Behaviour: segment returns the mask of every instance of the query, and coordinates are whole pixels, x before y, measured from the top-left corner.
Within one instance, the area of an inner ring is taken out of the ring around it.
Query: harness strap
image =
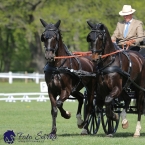
[[[117,66],[111,66],[109,67],[108,67],[103,70],[102,69],[103,74],[113,73],[116,72],[128,78],[129,81],[139,89],[143,91],[145,91],[145,88],[140,87],[139,85],[134,82],[135,81],[130,78],[130,74],[124,71]]]
[[[56,71],[56,67],[51,66],[47,63],[44,68],[44,73],[52,73]]]
[[[51,66],[47,63],[44,68],[44,73],[48,73],[54,75],[56,74],[60,76],[58,77],[61,78],[60,73],[65,73],[70,75],[75,78],[77,78],[78,82],[72,89],[71,93],[75,92],[77,89],[77,88],[81,82],[83,84],[82,80],[78,74],[72,71],[72,69],[69,69],[65,67],[55,67]],[[82,71],[80,70],[79,70],[77,71]]]
[[[131,74],[132,66],[132,61],[131,61],[129,53],[128,53],[125,51],[123,51],[122,54],[124,54],[127,58],[129,63],[128,72],[130,74]],[[128,77],[128,78],[125,85],[124,85],[123,89],[126,89],[128,85],[128,84],[130,81],[130,77]]]
[[[126,77],[130,77],[130,74],[126,72],[121,69],[119,68],[121,67],[115,66],[112,66],[108,67],[101,71],[103,72],[100,72],[104,74],[104,75],[109,73],[113,73],[116,72]]]

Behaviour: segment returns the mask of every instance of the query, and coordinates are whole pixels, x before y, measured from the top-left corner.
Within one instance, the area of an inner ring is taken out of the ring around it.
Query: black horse
[[[45,58],[46,58],[48,62],[44,69],[45,75],[45,80],[47,84],[48,88],[48,92],[51,103],[52,126],[52,129],[49,137],[52,138],[50,139],[56,138],[56,130],[57,132],[56,126],[57,108],[61,111],[61,116],[67,119],[71,116],[69,112],[64,110],[63,107],[63,102],[67,99],[68,99],[70,95],[78,99],[79,104],[78,107],[77,115],[76,115],[78,122],[78,127],[81,128],[83,127],[83,121],[81,117],[81,110],[83,103],[83,96],[84,95],[79,92],[83,87],[86,87],[86,90],[90,90],[92,83],[91,84],[91,79],[87,77],[83,77],[83,79],[71,71],[76,70],[80,71],[83,70],[89,72],[93,72],[93,64],[90,57],[82,57],[78,58],[73,55],[62,41],[62,38],[59,27],[60,25],[60,20],[55,24],[47,24],[44,20],[40,19],[41,22],[45,29],[41,36],[41,40],[44,44],[45,50]],[[59,59],[55,58],[58,57],[59,55],[59,57],[63,56],[66,58]],[[87,92],[88,96],[89,96],[91,92]],[[59,99],[57,101],[57,99],[58,94],[59,95]]]
[[[109,34],[108,30],[105,25],[101,23],[97,24],[92,24],[92,23],[88,21],[88,25],[90,26],[91,30],[87,37],[87,41],[90,42],[90,45],[92,53],[92,61],[96,62],[97,86],[97,93],[100,98],[104,101],[106,109],[106,115],[108,119],[117,120],[118,118],[116,114],[111,110],[111,105],[114,99],[122,97],[125,102],[130,99],[129,98],[127,94],[126,96],[126,91],[128,87],[130,87],[135,91],[135,95],[137,104],[138,119],[136,127],[136,130],[134,134],[134,138],[140,136],[141,124],[140,125],[141,117],[141,116],[144,112],[144,108],[145,108],[144,104],[145,90],[145,59],[138,52],[132,51],[125,51],[119,50],[121,51],[115,54],[116,49],[111,40],[110,34]],[[125,110],[123,110],[121,114],[122,116],[122,124],[126,124],[127,123],[126,114]],[[127,104],[129,104],[129,100]],[[113,53],[112,55],[110,54]]]

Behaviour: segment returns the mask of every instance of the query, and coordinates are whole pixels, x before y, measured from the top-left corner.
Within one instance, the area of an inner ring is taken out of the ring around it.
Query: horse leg
[[[88,127],[89,124],[88,123],[89,117],[92,109],[94,96],[95,88],[96,88],[95,85],[94,83],[94,85],[90,86],[92,85],[89,85],[90,87],[91,88],[87,87],[89,91],[88,90],[86,94],[87,98],[86,96],[87,100],[86,111],[86,114],[84,120],[84,125],[82,130],[81,135],[88,135],[89,134]]]
[[[137,121],[136,129],[133,137],[139,137],[140,136],[141,126],[140,121]],[[138,118],[138,120],[139,120],[139,119]]]
[[[71,115],[72,114],[68,111],[65,111],[63,108],[63,102],[59,100],[57,102],[57,108],[58,108],[60,112],[62,117],[66,119],[70,119]]]
[[[111,119],[112,120],[117,121],[119,119],[117,114],[114,113],[111,109],[111,105],[114,98],[113,97],[109,95],[110,96],[106,96],[105,101],[106,110],[106,114],[107,118]]]
[[[51,94],[49,94],[50,99],[51,103],[51,108],[52,122],[52,129],[50,135],[49,133],[49,138],[52,139],[56,139],[57,135],[56,134],[57,130],[56,125],[56,119],[58,111],[56,105],[56,101],[53,95]]]
[[[57,107],[59,110],[61,114],[61,116],[65,118],[65,119],[69,119],[71,117],[71,113],[69,111],[65,111],[63,108],[63,103],[67,98],[68,100],[68,98],[70,94],[69,92],[68,94],[66,90],[62,90],[64,91],[61,91],[61,94],[59,98],[56,102]]]
[[[128,120],[126,118],[126,112],[129,107],[129,105],[131,101],[131,100],[128,94],[124,91],[121,93],[121,96],[125,102],[125,106],[122,111],[120,115],[121,117],[122,123],[122,127],[123,129],[127,129],[129,124],[128,125]]]
[[[144,111],[145,108],[144,103],[144,92],[140,90],[138,94],[139,98],[137,100],[137,107],[138,115],[138,119],[135,132],[134,135],[134,137],[139,137],[140,136],[141,126],[141,122],[140,124],[141,118],[141,116]]]
[[[122,123],[122,127],[123,129],[127,129],[128,127],[128,120],[126,118],[126,109],[123,109],[120,115],[121,117]]]
[[[83,99],[84,97],[82,93],[78,92],[74,93],[72,95],[77,98],[78,102],[78,107],[76,116],[77,120],[77,124],[78,128],[82,129],[84,124],[84,121],[82,120],[81,109],[82,111]]]

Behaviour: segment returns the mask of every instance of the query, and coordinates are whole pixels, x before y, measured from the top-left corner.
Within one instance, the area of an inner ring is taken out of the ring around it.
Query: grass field
[[[82,136],[80,134],[81,130],[77,128],[76,121],[76,114],[77,102],[64,102],[64,108],[72,113],[72,117],[67,120],[61,117],[59,112],[57,119],[57,139],[54,141],[48,139],[44,139],[44,135],[50,133],[52,120],[51,121],[50,108],[50,101],[44,102],[39,102],[33,101],[29,103],[27,102],[22,102],[18,101],[14,103],[8,103],[0,100],[0,145],[6,145],[3,139],[3,134],[8,130],[13,130],[16,135],[14,145],[41,145],[39,144],[48,145],[104,145],[145,145],[145,117],[142,115],[142,123],[141,138],[134,138],[132,137],[135,130],[136,125],[137,115],[129,114],[127,116],[129,123],[129,129],[125,130],[121,128],[121,124],[120,123],[116,134],[111,138],[106,137],[103,130],[101,124],[99,130],[96,135]],[[28,83],[25,87],[25,83],[15,83],[10,85],[6,83],[0,83],[0,93],[9,93],[15,89],[12,88],[16,88],[14,92],[24,92],[26,91],[31,92],[35,92],[39,89],[39,85],[32,83]],[[22,135],[21,137],[21,141],[28,141],[26,142],[20,142],[20,131]]]
[[[0,82],[0,93],[13,93],[28,92],[40,92],[40,85],[35,83],[36,82],[28,82],[30,83],[20,82],[15,81],[11,84],[8,84],[8,82]]]

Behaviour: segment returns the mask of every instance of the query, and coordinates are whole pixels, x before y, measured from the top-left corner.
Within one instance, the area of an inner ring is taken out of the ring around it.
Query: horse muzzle
[[[100,55],[97,53],[93,53],[92,56],[92,61],[95,62],[96,62],[101,59],[101,55]]]
[[[51,62],[55,61],[55,55],[54,54],[49,52],[50,51],[45,51],[45,59],[49,61],[47,62]]]

